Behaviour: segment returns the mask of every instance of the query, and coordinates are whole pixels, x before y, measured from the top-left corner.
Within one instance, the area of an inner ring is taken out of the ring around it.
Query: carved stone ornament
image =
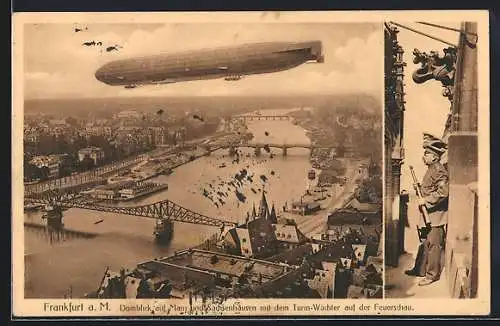
[[[413,54],[414,56],[413,63],[422,65],[419,68],[412,73],[412,78],[415,83],[420,84],[432,79],[440,81],[444,88],[443,92],[443,96],[447,96],[451,101],[453,97],[453,88],[456,68],[457,52],[454,47],[450,47],[443,49],[444,55],[441,57],[439,53],[435,51],[432,51],[428,54],[424,52],[420,52],[418,49],[414,49]]]

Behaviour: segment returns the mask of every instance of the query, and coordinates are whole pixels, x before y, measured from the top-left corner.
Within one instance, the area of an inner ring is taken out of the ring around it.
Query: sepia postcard
[[[39,13],[13,13],[12,204],[13,317],[90,317],[321,316],[327,318],[351,315],[487,315],[490,311],[489,115],[489,43],[487,11],[329,12]]]

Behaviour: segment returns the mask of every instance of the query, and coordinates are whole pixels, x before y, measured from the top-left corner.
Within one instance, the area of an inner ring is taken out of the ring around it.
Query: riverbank
[[[320,207],[318,211],[305,215],[282,211],[280,215],[285,218],[295,220],[299,229],[308,237],[325,231],[327,227],[327,217],[328,213],[340,208],[344,208],[354,197],[359,186],[359,182],[358,170],[361,165],[368,163],[367,159],[359,159],[352,157],[344,157],[343,153],[335,151],[316,150],[310,157],[309,160],[316,173],[316,178],[310,182],[308,189],[302,195],[299,200],[308,203],[317,203]],[[294,119],[294,125],[299,126],[305,130],[305,134],[313,145],[321,142],[325,142],[325,135],[333,132],[325,131],[320,124],[312,119],[309,111],[295,111],[296,114],[291,114]]]
[[[179,167],[189,163],[206,155],[207,151],[200,148],[196,147],[183,150],[182,147],[173,151],[154,156],[149,158],[144,162],[133,168],[128,176],[139,178],[140,181],[151,179],[160,175],[169,174]]]
[[[328,208],[335,199],[342,187],[345,187],[348,178],[347,176],[353,168],[351,160],[338,158],[338,152],[334,149],[331,150],[317,149],[312,154],[309,159],[312,166],[316,171],[316,175],[314,187],[322,189],[320,198],[315,193],[311,193],[312,188],[306,193],[304,197],[314,202],[319,202],[321,206],[322,210]],[[296,125],[301,126],[305,131],[306,135],[312,144],[316,144],[322,140],[326,132],[319,126],[319,123],[310,118],[311,115],[309,111],[300,112],[299,117],[294,117]]]

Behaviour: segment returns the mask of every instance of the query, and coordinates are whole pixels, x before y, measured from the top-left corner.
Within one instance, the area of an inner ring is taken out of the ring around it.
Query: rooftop
[[[354,198],[353,199],[352,201],[348,203],[347,208],[357,209],[358,210],[363,212],[374,213],[375,213],[381,210],[381,205],[377,203],[371,202],[367,202],[361,203],[358,199]]]
[[[293,267],[285,264],[279,264],[266,261],[215,252],[193,249],[179,252],[170,257],[159,259],[158,262],[191,268],[195,270],[213,272],[239,277],[245,274],[252,276],[257,276],[262,275],[262,282],[274,279],[288,272],[293,270]]]
[[[356,209],[336,209],[328,215],[328,225],[374,225],[381,224],[382,220],[381,211],[379,210],[375,212],[362,212]]]
[[[63,159],[64,155],[49,155],[47,156],[43,155],[41,156],[37,156],[33,157],[30,161],[31,164],[49,164],[58,163]]]
[[[97,151],[101,151],[103,150],[99,147],[95,147],[91,146],[93,147],[88,147],[80,149],[79,152],[90,152]]]
[[[274,229],[277,240],[282,241],[294,243],[302,243],[306,241],[307,239],[303,233],[298,229],[296,225],[277,224],[273,224]]]

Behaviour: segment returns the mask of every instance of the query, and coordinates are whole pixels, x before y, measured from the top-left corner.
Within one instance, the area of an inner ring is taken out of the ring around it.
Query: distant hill
[[[111,116],[115,113],[124,110],[136,110],[146,112],[155,112],[159,109],[163,109],[167,113],[178,114],[188,110],[198,110],[204,112],[208,115],[218,115],[235,113],[253,110],[260,110],[282,108],[296,108],[308,106],[312,107],[353,108],[366,110],[372,113],[381,112],[381,102],[369,95],[356,93],[358,94],[287,96],[266,97],[244,96],[232,97],[228,96],[214,97],[146,97],[124,98],[66,99],[25,100],[25,114],[43,113],[61,117],[71,116],[80,117],[86,116],[90,113],[95,116],[100,117]]]

